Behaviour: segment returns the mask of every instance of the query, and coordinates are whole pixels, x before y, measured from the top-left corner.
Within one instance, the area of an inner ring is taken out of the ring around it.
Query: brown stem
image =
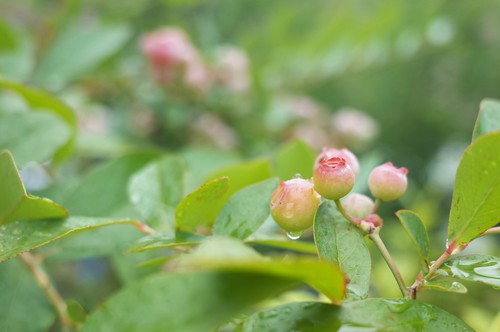
[[[500,226],[496,226],[498,227],[493,227],[487,230],[480,235],[481,236],[483,236],[491,234],[500,234]]]
[[[33,275],[36,281],[47,296],[56,311],[62,326],[67,327],[73,326],[69,316],[67,310],[67,306],[65,302],[52,283],[51,283],[48,275],[40,263],[40,259],[36,257],[30,253],[27,252],[20,255],[20,257],[24,264],[26,265]]]

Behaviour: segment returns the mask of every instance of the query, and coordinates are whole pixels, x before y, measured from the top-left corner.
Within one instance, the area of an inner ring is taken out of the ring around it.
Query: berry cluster
[[[377,202],[365,195],[351,192],[359,172],[359,163],[357,157],[347,149],[324,148],[322,152],[315,161],[313,177],[310,181],[299,177],[286,181],[282,181],[272,195],[270,206],[273,219],[285,230],[289,232],[300,232],[312,226],[317,209],[322,198],[335,201],[339,209],[345,217],[367,233],[371,233],[381,228],[383,220],[376,213],[378,202],[395,200],[399,198],[405,193],[407,186],[407,169],[403,167],[399,168],[388,162],[374,168],[369,175],[368,184],[371,193]]]

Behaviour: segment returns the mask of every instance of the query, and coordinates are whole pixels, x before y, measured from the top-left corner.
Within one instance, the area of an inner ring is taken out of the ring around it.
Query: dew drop
[[[288,239],[289,237],[291,240],[295,240],[299,239],[302,234],[302,232],[300,231],[296,232],[287,232]]]

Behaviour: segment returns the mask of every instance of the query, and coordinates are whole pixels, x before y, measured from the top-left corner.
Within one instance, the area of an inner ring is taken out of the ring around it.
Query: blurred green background
[[[271,154],[283,143],[296,136],[308,141],[318,150],[332,129],[324,124],[342,109],[359,109],[377,122],[377,133],[361,144],[343,142],[367,160],[389,160],[410,170],[411,190],[402,202],[405,207],[415,209],[426,222],[437,257],[443,245],[454,172],[461,154],[469,141],[480,101],[484,98],[500,98],[500,75],[498,70],[500,49],[500,1],[355,1],[242,0],[238,1],[157,0],[60,1],[54,0],[0,1],[0,73],[5,78],[49,91],[73,106],[80,121],[76,154],[80,159],[75,168],[84,170],[94,163],[137,147],[156,147],[176,151],[197,147],[216,149],[220,165],[234,160]],[[166,26],[183,28],[206,63],[216,63],[219,46],[234,45],[248,56],[250,88],[242,95],[215,87],[201,96],[191,91],[179,93],[167,91],[151,79],[150,68],[138,45],[142,35]],[[499,308],[498,295],[481,286],[473,286],[470,295],[426,294],[425,299],[457,314],[477,329],[486,328]],[[402,230],[388,218],[384,235],[406,275],[413,275],[412,265],[405,270],[410,245],[396,241]],[[383,285],[390,271],[381,263],[374,273],[381,296],[397,295],[395,284]],[[0,111],[5,113],[25,107],[12,95],[4,91],[0,96]],[[480,252],[498,254],[498,237],[478,242]],[[204,126],[219,128],[215,135],[205,130]],[[390,215],[398,207],[398,203],[385,208]],[[328,131],[315,142],[313,133]],[[222,133],[230,138],[221,142],[216,137]],[[200,120],[204,114],[211,114],[206,123]]]

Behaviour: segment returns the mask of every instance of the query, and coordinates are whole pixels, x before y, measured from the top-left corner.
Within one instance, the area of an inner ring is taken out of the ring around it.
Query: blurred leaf
[[[232,272],[204,272],[200,273],[176,274],[160,274],[143,280],[118,292],[91,314],[80,330],[96,332],[101,331],[168,331],[184,332],[199,331],[210,331],[251,306],[277,294],[297,284],[297,281],[273,276],[254,273]]]
[[[316,214],[314,225],[314,237],[318,252],[321,259],[338,263],[342,270],[346,274],[350,281],[347,287],[349,298],[365,298],[368,294],[370,281],[371,263],[370,253],[365,243],[363,235],[354,225],[344,218],[335,206],[334,202],[328,200],[321,203]]]
[[[124,224],[140,225],[140,221],[127,219],[109,219],[97,218],[75,217],[70,217],[66,219],[54,220],[42,220],[35,223],[19,222],[13,222],[0,227],[0,262],[10,259],[24,252],[32,250],[69,235],[109,225]]]
[[[270,201],[272,192],[277,188],[279,180],[275,177],[249,186],[236,193],[227,203],[217,217],[214,224],[213,231],[214,235],[222,235],[231,236],[242,240],[248,237],[262,225],[269,215],[270,211]]]
[[[286,304],[276,307],[263,310],[254,314],[243,320],[242,325],[235,330],[241,332],[260,331],[299,331],[308,332],[335,331],[339,330],[346,331],[473,331],[471,328],[454,316],[443,310],[415,300],[366,299],[359,301],[347,302],[340,307],[324,303],[310,302],[302,302]]]
[[[360,163],[360,174],[356,177],[356,181],[352,192],[360,193],[364,193],[368,192],[368,179],[371,172],[376,166],[380,165],[383,161],[382,157],[379,151],[375,150],[367,153],[362,156],[359,161]]]
[[[58,160],[65,158],[71,153],[75,142],[77,121],[76,123],[76,117],[71,108],[59,100],[48,94],[40,90],[30,88],[18,83],[0,78],[0,88],[4,88],[12,90],[22,96],[30,107],[32,111],[36,111],[49,112],[57,115],[68,124],[71,129],[71,136],[64,146],[60,148],[54,158]]]
[[[0,115],[0,149],[6,149],[10,150],[19,164],[24,165],[31,161],[42,162],[49,160],[59,149],[67,143],[71,136],[71,132],[67,125],[56,116],[49,113],[14,113],[8,114]]]
[[[460,293],[464,294],[467,293],[467,288],[462,284],[458,282],[453,280],[443,279],[436,279],[438,280],[434,280],[426,282],[423,287],[425,289],[435,290],[456,293]]]
[[[71,214],[101,217],[103,216],[128,215],[123,212],[120,213],[120,209],[129,204],[127,192],[128,181],[132,175],[151,161],[161,155],[157,152],[151,151],[142,151],[144,152],[131,153],[109,162],[93,170],[82,179],[74,190],[66,195],[63,201],[64,206],[69,210]]]
[[[68,300],[67,302],[66,300],[68,314],[72,322],[79,323],[83,323],[85,320],[86,316],[86,312],[84,308],[77,301],[73,300]]]
[[[145,219],[150,220],[158,217],[162,221],[159,225],[163,225],[169,220],[173,226],[173,211],[184,195],[183,191],[184,187],[184,168],[180,159],[171,156],[167,156],[146,166],[133,175],[129,181],[128,190],[129,199],[132,203]],[[168,212],[172,212],[172,216],[168,215]],[[172,218],[172,220],[167,219]]]
[[[12,156],[8,151],[0,152],[0,182],[2,185],[2,190],[0,190],[0,224],[3,224],[15,221],[21,221],[37,219],[56,218],[66,217],[68,214],[65,208],[48,199],[31,196],[27,194],[18,172]]]
[[[211,226],[225,202],[230,185],[228,177],[223,177],[208,182],[193,192],[187,195],[180,203],[177,207],[175,215],[176,219],[176,225],[177,229],[187,231],[195,231],[198,226]]]
[[[311,147],[301,140],[295,140],[284,145],[277,153],[275,162],[276,174],[283,180],[287,180],[293,178],[296,174],[300,174],[303,178],[307,179],[311,177],[313,172],[313,167],[316,156],[315,152]]]
[[[9,25],[2,19],[0,19],[0,52],[4,52],[12,50],[16,48],[17,44],[16,36]]]
[[[277,248],[286,250],[299,252],[309,254],[317,254],[317,250],[315,245],[313,243],[300,241],[281,240],[263,239],[254,239],[256,240],[251,240],[244,242],[246,243],[255,246],[255,245],[260,246],[265,246]]]
[[[476,139],[480,136],[487,133],[500,130],[500,102],[496,100],[486,99],[481,101],[479,113],[473,131],[472,140]]]
[[[457,246],[469,242],[500,221],[498,206],[500,199],[500,132],[483,135],[476,139],[464,153],[457,171],[448,228],[448,244]]]
[[[500,331],[500,312],[498,312],[493,320],[489,329],[488,332],[495,332]]]
[[[345,296],[346,281],[342,272],[337,264],[308,257],[286,257],[282,259],[270,259],[259,254],[254,250],[236,239],[232,238],[215,237],[203,242],[191,254],[180,257],[178,266],[182,269],[213,269],[222,271],[254,273],[285,278],[307,283],[328,297],[334,303],[340,303]]]
[[[33,275],[21,264],[19,260],[14,260],[0,264],[0,305],[0,331],[16,331],[31,332],[48,331],[50,327],[54,322],[56,318],[56,314],[43,291],[35,281]]]
[[[429,239],[424,225],[418,215],[412,211],[406,210],[399,210],[396,214],[402,225],[405,230],[410,238],[413,244],[416,248],[422,261],[422,266],[427,272],[429,264],[428,258],[429,250]]]
[[[103,60],[117,52],[131,36],[131,32],[128,27],[123,25],[115,26],[108,26],[100,24],[84,25],[80,23],[76,23],[75,25],[64,30],[55,42],[43,56],[34,76],[36,82],[52,89],[59,89],[68,82],[91,70],[100,64]]]
[[[259,159],[253,161],[245,162],[225,167],[210,174],[207,178],[209,180],[225,176],[229,178],[230,182],[230,187],[228,191],[228,198],[237,191],[244,188],[249,185],[268,179],[272,176],[269,160],[265,159]]]
[[[131,253],[164,248],[169,248],[179,246],[192,246],[197,245],[201,242],[205,240],[205,238],[194,234],[187,235],[177,231],[175,236],[170,234],[158,233],[146,236],[139,239],[129,250]]]
[[[445,272],[447,276],[464,280],[468,280],[486,284],[494,287],[495,288],[500,288],[500,258],[492,256],[482,255],[465,255],[451,258],[451,259],[444,263],[438,272]]]

